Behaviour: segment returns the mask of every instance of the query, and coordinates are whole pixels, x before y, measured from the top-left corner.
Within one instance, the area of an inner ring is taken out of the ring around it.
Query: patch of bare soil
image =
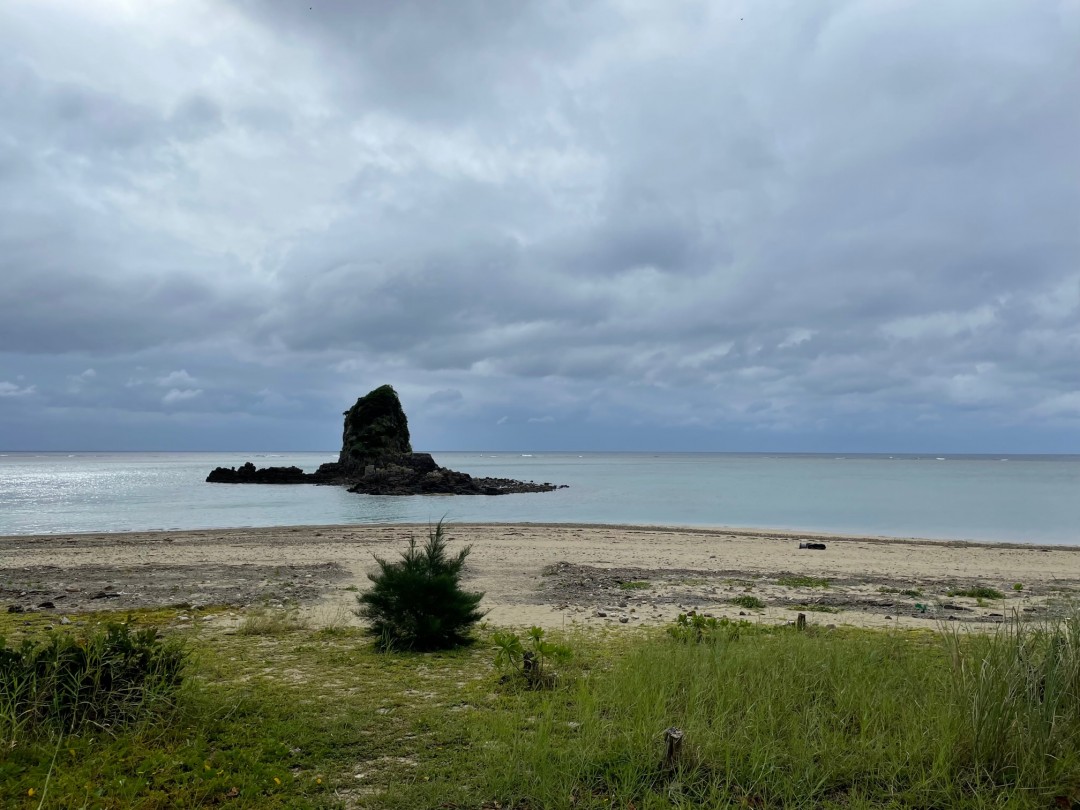
[[[785,610],[825,614],[868,614],[888,618],[928,619],[972,623],[998,623],[1015,612],[1031,618],[1065,616],[1074,605],[1073,594],[1080,580],[1057,580],[1052,584],[1003,593],[1001,598],[976,598],[957,594],[980,586],[981,580],[958,577],[943,579],[923,577],[916,581],[880,576],[813,577],[790,571],[764,572],[685,568],[601,567],[563,562],[545,567],[542,583],[535,594],[536,601],[578,614],[629,622],[646,621],[657,615],[669,615],[672,608],[719,616],[753,616],[763,611]]]

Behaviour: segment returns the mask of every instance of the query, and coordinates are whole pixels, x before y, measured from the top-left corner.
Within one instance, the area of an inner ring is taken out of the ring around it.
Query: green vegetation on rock
[[[389,385],[382,385],[360,398],[345,414],[342,445],[339,461],[349,472],[362,472],[365,465],[377,463],[381,459],[398,457],[412,453],[408,423],[396,391]]]

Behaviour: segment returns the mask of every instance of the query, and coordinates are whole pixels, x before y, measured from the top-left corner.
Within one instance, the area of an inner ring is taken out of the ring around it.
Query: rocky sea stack
[[[395,390],[389,385],[383,385],[362,397],[345,413],[342,448],[337,462],[323,464],[312,474],[295,467],[256,468],[250,461],[238,468],[217,467],[205,480],[210,483],[292,484],[309,483],[347,486],[350,492],[378,495],[451,494],[486,495],[551,491],[566,486],[492,478],[474,478],[467,474],[439,467],[430,454],[412,452],[407,419]]]

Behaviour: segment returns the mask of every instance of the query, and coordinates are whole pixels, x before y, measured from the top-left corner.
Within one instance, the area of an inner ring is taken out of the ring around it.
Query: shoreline
[[[911,535],[883,535],[783,528],[719,525],[514,521],[466,522],[451,524],[470,528],[499,527],[525,527],[541,529],[585,529],[666,532],[675,531],[688,534],[718,534],[746,537],[805,539],[819,541],[930,545],[979,548],[989,546],[1000,548],[1066,551],[1080,551],[1080,533],[1076,544],[1032,541],[934,537]],[[45,541],[52,538],[118,538],[131,536],[150,537],[157,535],[201,534],[216,532],[271,532],[305,530],[312,531],[370,529],[426,529],[435,523],[405,522],[255,525],[160,529],[110,529],[95,531],[0,534],[0,543],[23,540]]]
[[[936,627],[941,621],[992,626],[1014,610],[1032,618],[1065,616],[1080,593],[1080,546],[903,538],[738,528],[516,522],[446,525],[452,549],[471,544],[465,586],[483,592],[491,624],[546,627],[665,624],[690,609],[718,617],[775,623],[790,621],[803,611],[813,623],[885,627]],[[178,605],[193,607],[227,605],[239,610],[293,606],[314,623],[354,623],[355,591],[365,589],[374,554],[393,559],[411,536],[423,541],[431,524],[395,523],[0,536],[0,608],[55,613]],[[1001,598],[958,595],[975,587],[1000,591]],[[798,550],[800,538],[827,544],[824,551]]]

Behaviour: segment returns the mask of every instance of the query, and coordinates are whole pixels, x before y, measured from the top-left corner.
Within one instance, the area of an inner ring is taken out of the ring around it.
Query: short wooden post
[[[674,727],[669,727],[664,733],[666,744],[666,752],[664,762],[665,768],[672,770],[677,766],[681,753],[684,733],[680,728]]]
[[[528,684],[533,685],[538,681],[540,673],[536,657],[532,651],[527,651],[523,653],[522,664],[522,672]]]
[[[796,624],[797,630],[802,631],[806,629],[807,620],[806,619],[806,615],[803,613],[799,613],[797,616],[797,620]]]

